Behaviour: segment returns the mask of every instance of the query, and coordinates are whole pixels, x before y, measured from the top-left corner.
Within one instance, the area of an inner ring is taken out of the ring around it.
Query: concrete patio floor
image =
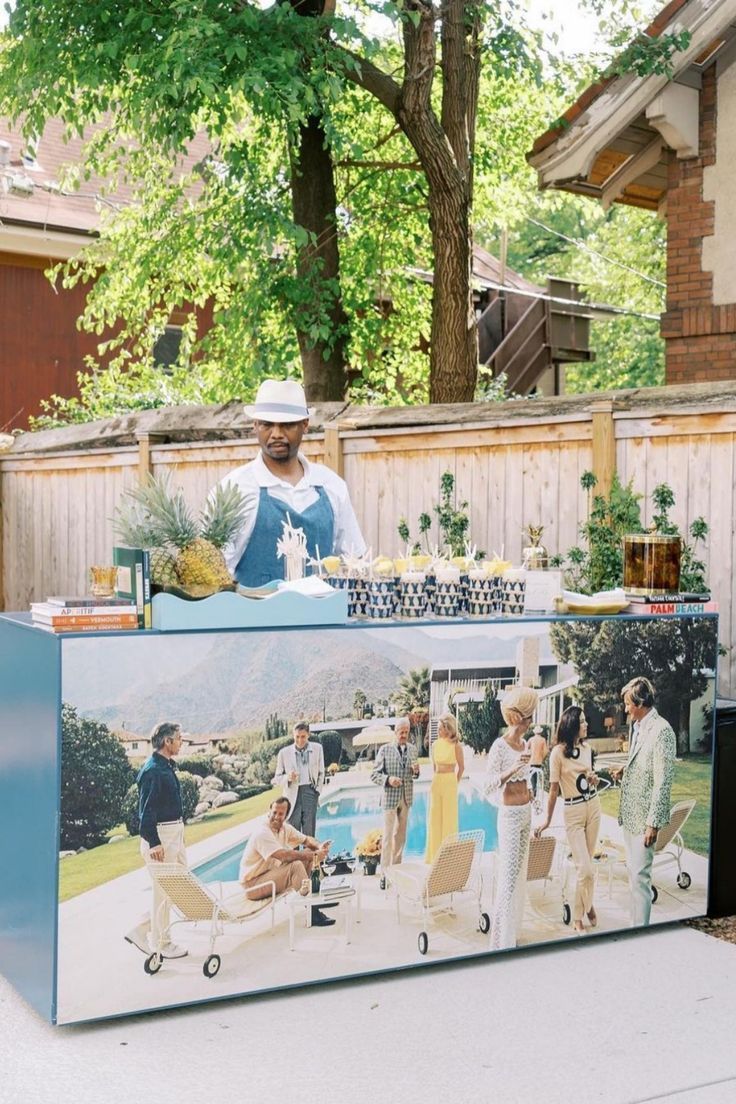
[[[676,1104],[732,1104],[736,1097],[736,1052],[732,1040],[736,1009],[736,947],[682,926],[674,925],[425,969],[76,1027],[52,1028],[44,1024],[0,977],[0,1100],[5,1104],[123,1104],[152,1097],[161,1104],[237,1098],[252,1104],[266,1104],[283,1095],[303,1101],[347,1101],[351,1104],[453,1102],[642,1104],[655,1101]]]
[[[284,1092],[304,1100],[415,1104],[456,1101],[633,1104],[667,1100],[677,1104],[732,1104],[736,1099],[736,1058],[731,1038],[736,1008],[736,947],[670,921],[704,913],[706,860],[687,852],[684,865],[694,880],[688,892],[676,888],[674,864],[654,873],[660,894],[649,931],[628,931],[628,894],[622,868],[600,870],[596,895],[600,924],[596,934],[578,938],[561,921],[561,880],[531,887],[519,951],[471,958],[487,949],[487,939],[476,930],[476,906],[430,929],[430,954],[424,959],[417,951],[418,923],[408,917],[399,927],[391,894],[380,891],[378,878],[360,877],[362,914],[349,947],[343,942],[343,917],[334,928],[307,930],[299,916],[295,951],[289,951],[286,903],[281,901],[273,934],[266,915],[221,940],[222,968],[216,979],[206,980],[200,971],[207,941],[181,928],[190,957],[167,964],[153,979],[142,972],[143,956],[121,938],[150,900],[150,880],[142,869],[67,902],[61,909],[60,1010],[69,1018],[109,1014],[123,997],[126,1007],[206,1000],[242,990],[295,984],[318,977],[338,978],[330,983],[67,1027],[47,1027],[0,976],[0,1104],[123,1104],[153,1093],[158,1104],[180,1104],[234,1094],[251,1104],[265,1104]],[[193,866],[243,838],[244,825],[190,848]],[[484,908],[490,905],[492,856],[485,856]],[[383,975],[341,980],[343,976],[388,967],[400,967]],[[616,821],[604,817],[601,836],[617,839]]]

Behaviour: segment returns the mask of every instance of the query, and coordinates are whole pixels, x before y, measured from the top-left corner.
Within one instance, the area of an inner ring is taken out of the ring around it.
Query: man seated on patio
[[[287,797],[280,797],[273,801],[262,824],[254,830],[246,845],[240,865],[239,880],[250,900],[259,900],[270,896],[274,883],[276,895],[292,889],[305,895],[311,891],[306,852],[311,852],[320,862],[327,856],[331,840],[321,842],[300,832],[286,821],[292,805]],[[329,926],[335,923],[334,919],[327,916],[318,908],[313,907],[312,926]],[[300,844],[305,850],[295,850]]]

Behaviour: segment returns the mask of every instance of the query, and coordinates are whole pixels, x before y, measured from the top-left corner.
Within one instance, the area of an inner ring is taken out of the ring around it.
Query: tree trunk
[[[430,346],[430,403],[472,402],[474,398],[478,369],[477,329],[472,300],[471,278],[472,254],[468,200],[460,188],[450,195],[432,187],[430,194],[430,223],[434,253],[433,304]]]
[[[309,292],[306,298],[308,314],[313,318],[324,304],[332,336],[329,342],[319,338],[314,340],[297,318],[297,334],[302,364],[305,393],[309,402],[341,401],[345,396],[347,381],[345,357],[348,323],[342,304],[339,270],[339,251],[336,227],[336,210],[337,202],[332,159],[323,124],[317,116],[311,116],[306,125],[300,125],[298,150],[290,149],[292,209],[295,223],[313,235],[313,239],[298,251],[297,274]],[[288,3],[302,16],[307,18],[334,14],[335,0],[276,0]]]
[[[313,338],[297,323],[297,332],[303,368],[305,392],[309,402],[341,401],[345,396],[346,384],[345,352],[347,329],[347,318],[342,306],[339,276],[339,254],[335,212],[337,203],[332,161],[321,120],[312,116],[306,125],[300,126],[299,151],[292,151],[291,162],[292,208],[295,222],[315,237],[299,251],[297,262],[298,276],[310,290],[307,301],[310,315],[315,304],[323,305],[333,336],[331,342]]]

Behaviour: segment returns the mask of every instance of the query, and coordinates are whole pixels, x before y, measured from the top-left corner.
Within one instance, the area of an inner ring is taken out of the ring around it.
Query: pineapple
[[[160,538],[155,526],[151,526],[150,517],[141,505],[132,498],[129,493],[126,497],[127,501],[121,501],[114,516],[114,530],[127,547],[148,549],[150,553],[151,582],[160,586],[175,585],[179,582],[175,567],[175,557],[169,549],[157,546],[157,542]]]
[[[191,591],[210,592],[233,584],[221,551],[241,525],[244,517],[244,497],[234,485],[218,486],[196,520],[181,491],[172,492],[168,477],[151,477],[146,484],[126,492],[134,504],[127,507],[128,513],[138,521],[137,533],[170,559],[158,569],[168,575],[173,565],[177,581]]]

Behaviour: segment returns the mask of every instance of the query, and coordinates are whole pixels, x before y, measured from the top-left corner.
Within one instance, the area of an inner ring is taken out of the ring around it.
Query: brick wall
[[[662,315],[661,332],[666,342],[666,380],[667,384],[736,378],[736,305],[713,306],[713,274],[702,270],[702,238],[714,233],[715,202],[703,200],[703,169],[715,163],[717,98],[716,65],[704,71],[700,103],[700,157],[680,161],[671,153],[668,174],[667,215],[668,234],[667,257],[667,311]]]

